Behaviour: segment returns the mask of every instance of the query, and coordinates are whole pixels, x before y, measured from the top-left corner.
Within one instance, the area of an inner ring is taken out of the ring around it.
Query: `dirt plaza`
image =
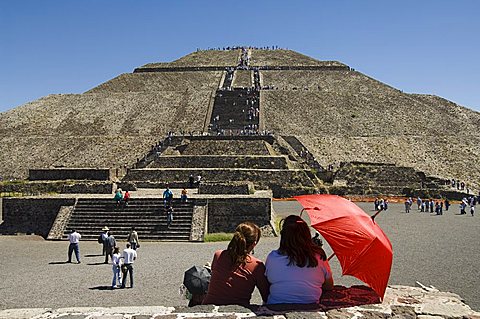
[[[226,248],[227,242],[207,243],[151,242],[142,242],[135,265],[135,289],[109,290],[112,274],[111,265],[104,265],[100,245],[95,242],[80,242],[81,264],[66,264],[68,243],[63,241],[46,241],[36,236],[1,236],[0,241],[0,270],[0,309],[40,307],[122,306],[184,305],[188,302],[178,293],[184,271],[194,265],[201,265],[211,260],[214,250]],[[480,309],[480,298],[477,293],[480,282],[476,263],[480,260],[479,233],[480,220],[478,216],[459,215],[458,206],[454,205],[441,216],[419,213],[415,206],[410,214],[405,214],[403,203],[390,204],[388,211],[382,213],[375,219],[390,239],[394,250],[394,260],[389,283],[414,286],[416,281],[433,286],[443,291],[449,291],[459,294],[475,310]],[[264,261],[270,250],[278,248],[279,238],[263,238],[255,250],[255,255]],[[278,216],[301,212],[300,206],[294,201],[275,201],[274,208]],[[342,277],[339,262],[333,259],[331,264],[336,284],[348,286],[361,283],[353,277]],[[358,203],[368,214],[373,214],[373,203]],[[255,293],[252,303],[260,303],[260,296]],[[117,238],[123,249],[126,238]],[[327,255],[331,250],[326,244]]]

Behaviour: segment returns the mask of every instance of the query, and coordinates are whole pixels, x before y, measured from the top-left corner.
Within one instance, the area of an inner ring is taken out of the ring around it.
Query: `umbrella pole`
[[[333,253],[328,257],[327,261],[330,261],[335,255],[335,253]]]
[[[375,222],[375,217],[384,209],[382,208],[378,210],[375,214],[371,216],[372,221]]]
[[[302,217],[302,215],[305,210],[305,208],[303,208],[302,211],[301,211],[299,216]]]

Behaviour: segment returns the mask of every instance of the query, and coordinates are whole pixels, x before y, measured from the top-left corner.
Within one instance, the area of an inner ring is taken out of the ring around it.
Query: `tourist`
[[[475,196],[472,196],[470,200],[470,211],[472,218],[474,215],[475,207],[476,203],[476,199]]]
[[[460,204],[460,213],[461,215],[466,214],[466,209],[467,203],[466,198],[463,198]]]
[[[194,178],[193,174],[190,174],[188,179],[189,187],[189,188],[193,188],[195,179]]]
[[[135,229],[135,227],[132,227],[127,238],[127,242],[129,242],[131,246],[132,249],[135,250],[140,246],[139,243],[138,234]]]
[[[265,264],[266,268],[266,276],[271,285],[267,304],[293,303],[296,304],[311,304],[318,303],[322,294],[322,290],[329,290],[333,288],[333,279],[330,267],[323,249],[312,242],[308,225],[299,216],[291,215],[283,220],[282,228],[280,232],[281,236],[279,249],[271,252],[268,256]]]
[[[173,198],[173,192],[170,190],[168,184],[166,188],[166,189],[163,193],[164,205],[165,207],[170,206],[171,206]]]
[[[377,198],[375,198],[374,205],[374,210],[377,211],[379,210],[379,199]]]
[[[383,201],[383,210],[385,210],[385,212],[388,208],[388,200],[386,199],[384,200]]]
[[[121,285],[121,255],[118,247],[115,247],[113,252],[112,259],[112,268],[113,274],[112,285],[112,289],[118,288],[117,284],[117,280],[119,285]]]
[[[450,206],[450,203],[448,199],[449,198],[445,199],[445,210],[448,211]]]
[[[409,200],[410,199],[406,199],[404,204],[405,206],[405,211],[406,213],[410,213],[410,208],[411,204]]]
[[[261,237],[261,232],[258,226],[250,222],[246,222],[238,225],[233,236],[226,250],[219,250],[214,253],[212,265],[212,274],[207,294],[202,304],[228,305],[230,304],[245,305],[249,305],[253,290],[257,287],[264,302],[266,302],[268,297],[269,285],[265,275],[265,264],[251,254]]]
[[[125,206],[129,206],[128,205],[130,198],[130,194],[128,190],[126,190],[124,195],[123,197],[123,201]]]
[[[81,262],[80,259],[79,242],[81,235],[74,229],[73,228],[71,232],[68,236],[69,242],[70,242],[68,250],[68,259],[67,263],[71,263],[72,257],[72,253],[75,252],[75,256],[78,264],[82,263]]]
[[[102,244],[102,255],[106,255],[107,247],[108,234],[109,228],[106,226],[104,226],[102,230],[102,232],[99,237],[98,242]]]
[[[385,205],[384,199],[380,199],[378,203],[378,210],[384,210],[385,208],[384,204]]]
[[[181,201],[183,202],[187,202],[187,196],[188,192],[185,187],[184,189],[183,187],[181,194]]]
[[[172,206],[168,206],[166,207],[167,223],[167,228],[170,228],[171,224],[173,221],[173,208]]]
[[[130,283],[130,288],[134,288],[133,271],[133,264],[137,257],[137,255],[136,251],[132,249],[130,243],[127,243],[122,255],[123,257],[122,277],[122,281],[121,288],[125,288],[126,283],[127,279],[127,273],[129,273]]]
[[[116,206],[119,207],[123,199],[122,189],[121,191],[121,189],[117,189],[117,190],[114,196],[114,201],[116,202]]]
[[[422,203],[422,199],[419,197],[417,197],[417,210],[421,210]]]
[[[432,199],[431,198],[429,203],[430,207],[430,213],[433,213],[434,211],[434,200]]]
[[[436,215],[440,215],[440,205],[438,201],[435,203],[435,211]]]
[[[195,183],[196,183],[196,186],[197,188],[200,187],[201,180],[202,178],[200,174],[198,175],[197,175]]]
[[[113,253],[114,249],[116,246],[116,240],[115,238],[110,231],[106,234],[108,234],[108,236],[106,240],[106,251],[104,264],[108,264],[108,263],[109,255],[112,260],[113,258]]]

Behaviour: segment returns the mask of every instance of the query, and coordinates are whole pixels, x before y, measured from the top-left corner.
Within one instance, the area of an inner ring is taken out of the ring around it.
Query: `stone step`
[[[142,223],[138,223],[134,221],[130,222],[126,222],[122,224],[114,223],[110,221],[105,221],[101,223],[85,223],[79,222],[71,223],[70,226],[75,229],[91,229],[97,232],[99,231],[107,224],[110,229],[121,229],[130,230],[131,226],[135,226],[135,229],[156,229],[163,225],[167,225],[167,219],[155,221],[154,223],[146,224]],[[174,219],[175,227],[184,230],[190,231],[191,226],[190,223],[182,222]]]
[[[142,235],[141,239],[141,243],[143,241],[163,241],[161,240],[168,241],[189,241],[190,237],[189,235],[177,235],[164,234],[160,235]],[[82,241],[96,241],[98,237],[98,235],[86,236],[82,236]],[[67,239],[69,237],[65,236],[64,235],[63,239]]]
[[[76,213],[77,212],[83,212],[87,213],[88,212],[109,213],[121,214],[126,213],[124,214],[133,213],[139,213],[137,214],[144,213],[154,212],[156,213],[165,211],[165,208],[161,207],[145,209],[141,209],[121,210],[107,209],[103,209],[100,207],[81,207],[79,208],[75,208]],[[181,212],[190,213],[190,215],[193,211],[193,208],[183,209],[177,209],[175,206],[173,209],[174,212]]]
[[[166,231],[173,231],[186,234],[190,234],[190,227],[187,225],[177,225],[174,220],[170,228],[167,228],[166,220],[164,223],[159,223],[154,226],[148,227],[135,225],[135,229],[140,233],[161,234]],[[79,225],[73,229],[75,229],[83,235],[84,234],[95,234],[98,236],[100,234],[102,227],[101,225],[95,226],[89,225],[85,226]],[[111,226],[112,233],[116,236],[118,234],[128,234],[131,229],[131,226]],[[68,230],[63,233],[68,234]]]
[[[116,216],[137,216],[135,217],[144,216],[159,216],[166,215],[165,209],[160,209],[158,210],[138,211],[122,212],[110,211],[88,210],[76,210],[71,216],[78,216],[82,215],[85,216],[109,216],[107,215]],[[179,215],[192,215],[192,211],[176,210],[174,208],[173,213]]]

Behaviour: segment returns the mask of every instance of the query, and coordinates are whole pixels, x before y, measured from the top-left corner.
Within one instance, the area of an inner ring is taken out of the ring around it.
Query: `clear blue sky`
[[[406,92],[435,94],[480,112],[480,34],[480,0],[412,0],[392,1],[378,0],[284,1],[278,0],[238,1],[176,0],[169,1],[117,0],[113,1],[85,0],[72,1],[50,0],[0,0],[0,111],[4,111],[49,94],[66,93],[81,93],[122,73],[132,72],[134,68],[149,62],[164,62],[176,59],[199,48],[219,47],[231,45],[278,46],[291,49],[321,60],[338,60],[366,74]]]

